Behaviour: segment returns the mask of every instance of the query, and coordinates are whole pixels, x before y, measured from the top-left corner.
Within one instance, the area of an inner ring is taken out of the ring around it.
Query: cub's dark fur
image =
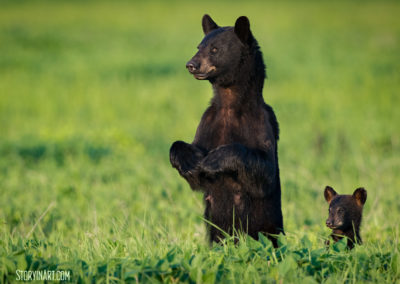
[[[271,107],[264,102],[262,92],[266,75],[264,62],[257,42],[250,31],[249,20],[243,16],[238,18],[234,27],[220,27],[206,14],[201,22],[205,36],[198,47],[198,51],[185,67],[199,80],[207,80],[213,85],[214,97],[202,117],[193,142],[189,144],[181,141],[174,142],[170,150],[170,162],[188,182],[193,189],[204,192],[205,210],[205,218],[226,232],[231,234],[233,228],[247,233],[257,240],[259,232],[268,234],[276,247],[277,241],[269,235],[283,233],[283,221],[281,209],[281,191],[278,162],[277,142],[279,135],[277,119]],[[211,241],[219,241],[224,235],[212,225],[207,225]]]
[[[367,191],[363,188],[359,188],[354,191],[353,195],[339,195],[333,188],[326,186],[324,193],[325,198],[329,205],[329,216],[326,222],[327,227],[332,228],[332,237],[335,242],[339,240],[345,235],[348,239],[348,247],[353,248],[355,243],[362,243],[361,237],[359,232],[362,219],[362,210],[367,198]]]

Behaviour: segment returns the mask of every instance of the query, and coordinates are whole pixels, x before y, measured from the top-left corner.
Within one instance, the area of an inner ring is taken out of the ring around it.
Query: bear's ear
[[[354,191],[353,196],[359,205],[362,206],[365,204],[367,197],[367,192],[364,188],[360,187],[362,188],[358,188]]]
[[[248,18],[245,16],[240,16],[236,21],[234,29],[235,34],[236,34],[241,41],[241,42],[245,44],[249,43],[250,35],[251,37],[250,24]]]
[[[325,199],[328,203],[329,205],[330,203],[333,198],[333,197],[337,195],[336,191],[331,187],[330,186],[326,186],[326,187],[324,191],[324,195]]]
[[[212,31],[219,28],[219,27],[212,19],[208,14],[205,14],[202,19],[202,26],[204,34],[206,35],[210,33]]]

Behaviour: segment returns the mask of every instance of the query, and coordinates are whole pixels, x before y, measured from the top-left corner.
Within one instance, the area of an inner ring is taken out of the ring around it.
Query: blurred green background
[[[134,279],[156,281],[229,281],[295,280],[299,277],[311,276],[310,281],[396,281],[400,280],[399,237],[400,202],[398,198],[400,163],[400,2],[340,1],[288,1],[274,2],[252,1],[113,1],[0,1],[0,237],[0,266],[3,279],[13,280],[15,268],[30,268],[35,259],[45,267],[65,263],[81,279],[108,280],[108,272],[125,261],[147,262],[158,272],[158,263],[170,249],[179,251],[180,258],[186,261],[194,255],[208,256],[196,264],[207,272],[191,274],[190,269],[187,278],[151,275],[141,279],[144,267],[133,271]],[[287,241],[293,250],[304,245],[298,241],[306,235],[313,249],[321,249],[330,232],[324,225],[328,207],[323,197],[324,186],[331,185],[340,193],[350,194],[359,186],[366,187],[368,194],[361,233],[366,244],[360,249],[370,259],[377,255],[387,257],[376,262],[377,268],[362,265],[334,266],[330,274],[303,272],[294,268],[285,273],[275,272],[273,264],[268,271],[266,259],[244,264],[235,270],[226,262],[226,273],[219,278],[206,275],[214,266],[207,266],[207,259],[217,259],[223,252],[208,249],[202,217],[203,206],[201,194],[192,192],[187,184],[169,164],[169,148],[174,140],[192,141],[198,123],[212,96],[209,82],[194,80],[185,69],[185,64],[193,55],[202,38],[201,17],[208,12],[220,26],[233,25],[238,16],[246,15],[263,52],[268,75],[264,90],[265,101],[273,107],[280,125],[279,156],[282,186],[282,204]],[[100,262],[107,266],[106,271],[95,272]],[[78,260],[89,264],[86,268],[77,264]],[[115,281],[125,278],[117,273]],[[381,267],[393,267],[390,273]]]

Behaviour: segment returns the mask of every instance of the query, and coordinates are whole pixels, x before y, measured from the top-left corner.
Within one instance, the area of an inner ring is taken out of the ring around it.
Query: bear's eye
[[[344,209],[342,208],[340,208],[336,211],[339,213],[343,213],[344,211]]]
[[[215,53],[214,54],[219,50],[215,47],[211,49],[211,53]]]

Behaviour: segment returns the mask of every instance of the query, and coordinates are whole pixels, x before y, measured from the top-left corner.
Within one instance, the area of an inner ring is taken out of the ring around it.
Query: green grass
[[[15,282],[17,270],[70,270],[72,282],[176,282],[311,283],[400,282],[399,220],[400,156],[400,3],[396,2],[249,2],[184,1],[156,2],[2,1],[0,5],[0,282]],[[222,246],[208,247],[205,236],[202,195],[194,192],[169,164],[169,147],[174,140],[192,141],[199,120],[213,93],[208,82],[194,80],[183,67],[202,38],[201,16],[208,12],[220,25],[232,25],[239,15],[248,15],[253,31],[261,46],[269,70],[263,97],[275,110],[281,129],[279,152],[282,186],[282,203],[286,236],[280,239],[281,247],[276,252],[264,238],[258,242],[242,236],[242,241],[236,246],[229,240]],[[331,232],[324,226],[328,207],[323,197],[324,185],[331,185],[340,193],[351,193],[360,185],[369,190],[361,232],[365,243],[348,253],[340,242],[326,251],[324,243]]]

